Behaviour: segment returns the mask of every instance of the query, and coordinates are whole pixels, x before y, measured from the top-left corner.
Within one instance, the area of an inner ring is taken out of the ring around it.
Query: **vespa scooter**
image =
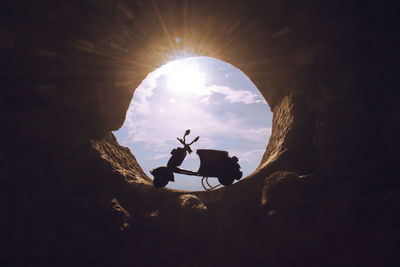
[[[170,181],[174,182],[174,177],[173,173],[196,176],[202,176],[202,185],[205,190],[212,190],[222,185],[227,186],[232,184],[235,180],[239,180],[242,176],[238,162],[238,158],[234,156],[230,158],[227,151],[207,149],[199,149],[195,152],[200,156],[200,166],[199,171],[195,172],[178,168],[182,163],[188,153],[192,153],[191,145],[199,140],[199,135],[191,143],[186,143],[186,136],[190,134],[190,130],[186,130],[183,139],[179,138],[176,139],[184,146],[176,148],[171,151],[171,156],[166,166],[159,167],[150,171],[154,178],[153,182],[155,187],[165,187]],[[211,186],[207,179],[210,177],[217,177],[220,185],[215,186]],[[203,183],[206,182],[207,186]]]

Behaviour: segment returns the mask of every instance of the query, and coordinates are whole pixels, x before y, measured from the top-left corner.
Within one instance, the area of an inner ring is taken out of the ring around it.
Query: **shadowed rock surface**
[[[298,1],[170,1],[32,1],[6,2],[1,9],[0,40],[1,74],[0,122],[2,126],[2,147],[0,153],[0,266],[23,266],[34,265],[162,266],[398,266],[400,262],[400,190],[398,157],[400,132],[397,124],[400,118],[398,97],[399,37],[395,26],[398,14],[395,6],[371,1]],[[226,61],[241,69],[257,86],[274,113],[272,134],[259,167],[250,176],[231,186],[210,192],[190,192],[154,188],[129,149],[119,145],[111,132],[121,127],[134,91],[147,74],[177,55],[181,49]]]

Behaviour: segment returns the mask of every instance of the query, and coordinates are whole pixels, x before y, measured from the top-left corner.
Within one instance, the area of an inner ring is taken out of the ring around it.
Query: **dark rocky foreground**
[[[1,9],[0,39],[1,75],[0,121],[2,125],[0,183],[0,266],[88,265],[103,266],[400,266],[400,189],[398,160],[399,112],[398,87],[399,39],[396,27],[397,15],[396,6],[372,1],[310,1],[306,2],[272,1],[87,1],[34,1],[6,2]],[[154,188],[129,150],[119,145],[110,131],[121,128],[134,91],[146,75],[183,48],[201,55],[214,57],[233,64],[252,79],[274,112],[272,135],[260,165],[254,173],[234,185],[211,192],[188,192]],[[172,42],[177,35],[182,42]]]

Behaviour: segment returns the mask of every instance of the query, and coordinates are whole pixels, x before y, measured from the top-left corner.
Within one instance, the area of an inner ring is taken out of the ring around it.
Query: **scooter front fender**
[[[170,168],[163,166],[149,171],[154,176],[154,178],[159,177],[163,179],[167,179],[167,180],[175,182],[174,181],[174,177],[173,172]]]

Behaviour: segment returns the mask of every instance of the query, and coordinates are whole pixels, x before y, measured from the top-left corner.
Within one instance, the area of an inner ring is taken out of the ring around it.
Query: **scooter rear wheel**
[[[224,186],[228,186],[232,184],[234,180],[231,175],[223,175],[225,176],[218,177],[218,179],[219,183],[223,185]]]

